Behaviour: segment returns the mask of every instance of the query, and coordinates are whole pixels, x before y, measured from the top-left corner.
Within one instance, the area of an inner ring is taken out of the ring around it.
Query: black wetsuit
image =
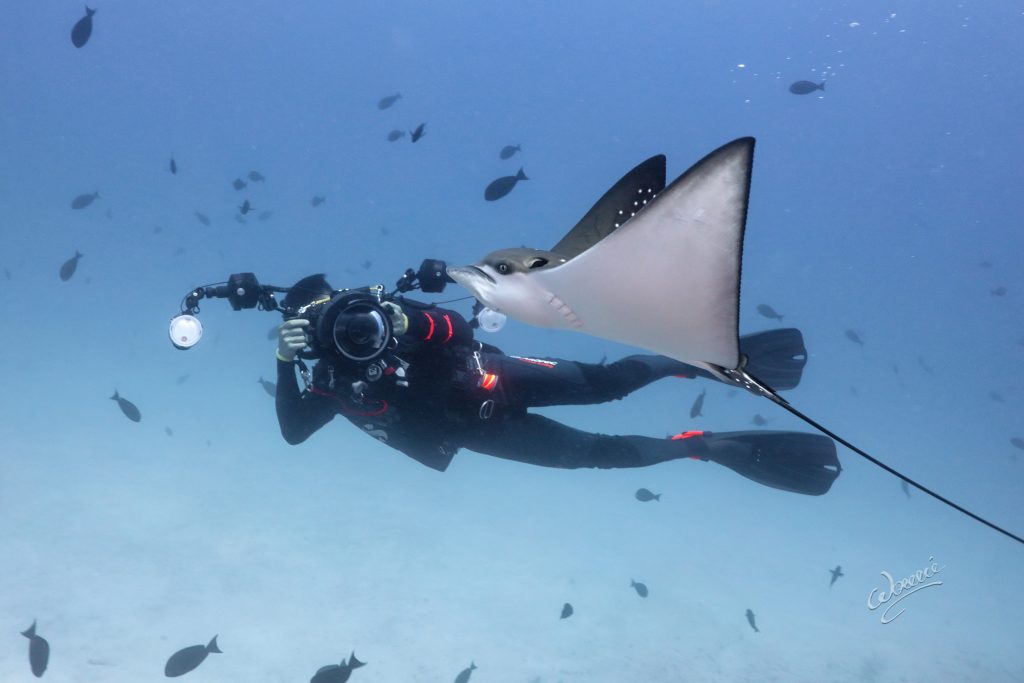
[[[405,387],[390,377],[362,386],[359,393],[353,391],[354,376],[345,376],[344,364],[324,357],[313,369],[311,389],[300,392],[293,363],[278,361],[277,412],[283,436],[289,444],[299,444],[339,414],[374,437],[426,465],[443,472],[460,447],[488,455],[543,466],[563,468],[613,468],[640,467],[684,457],[707,457],[708,446],[704,438],[665,439],[640,436],[612,436],[581,431],[528,411],[532,407],[592,404],[618,399],[658,379],[672,375],[694,377],[698,371],[691,366],[660,356],[636,355],[608,364],[590,364],[558,359],[509,356],[490,346],[479,353],[486,376],[466,369],[474,347],[472,328],[458,312],[398,299],[409,319],[409,329],[400,339],[396,355],[408,362]]]

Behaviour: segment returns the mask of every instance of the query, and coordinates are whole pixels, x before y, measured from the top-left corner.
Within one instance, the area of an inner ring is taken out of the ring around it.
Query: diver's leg
[[[613,436],[586,432],[572,428],[545,417],[524,412],[518,415],[499,417],[477,423],[460,441],[462,447],[487,455],[540,466],[570,469],[577,468],[624,468],[643,467],[671,460],[689,457],[707,459],[708,447],[702,438],[690,438],[679,440],[638,436]]]
[[[649,355],[634,355],[609,364],[594,364],[550,358],[534,358],[511,356],[488,356],[488,369],[498,375],[505,402],[513,406],[532,407],[596,404],[618,399],[654,381],[670,376],[695,377],[699,372],[697,368],[663,356]]]

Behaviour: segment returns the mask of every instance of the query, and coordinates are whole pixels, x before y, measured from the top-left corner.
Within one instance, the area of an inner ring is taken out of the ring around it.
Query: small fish
[[[755,616],[751,609],[747,609],[745,614],[748,622],[754,631],[759,633],[759,630],[756,625],[755,620]]]
[[[206,215],[197,211],[194,212],[197,219],[202,225],[206,226],[210,226],[211,223],[209,217]]]
[[[195,645],[184,648],[174,653],[165,664],[165,676],[170,677],[180,676],[197,668],[205,659],[209,653],[222,653],[217,644],[217,635],[206,645]]]
[[[235,179],[232,183],[233,188],[237,191],[239,191],[247,187],[247,183],[240,179]]]
[[[499,156],[501,160],[506,160],[514,156],[517,152],[521,151],[521,145],[507,145],[500,150]]]
[[[924,360],[923,356],[918,356],[918,362],[921,367],[927,374],[932,375],[934,374],[934,371],[930,365]]]
[[[130,420],[134,422],[140,422],[141,416],[139,409],[131,402],[119,396],[118,392],[115,389],[115,394],[109,398],[117,402],[124,415]]]
[[[1008,291],[1007,287],[1001,286],[996,287],[990,290],[990,294],[993,296],[998,296],[1000,297],[1005,295]]]
[[[838,566],[834,569],[829,570],[831,574],[830,587],[841,577],[844,576],[841,569],[841,565],[836,565]]]
[[[153,231],[154,234],[158,234],[162,232],[163,228],[163,227],[159,225],[155,225],[157,226],[154,226]]]
[[[422,123],[411,132],[410,137],[411,142],[414,143],[423,137],[425,133],[424,129],[426,124]]]
[[[243,215],[239,215],[237,213],[234,217],[235,221],[240,224],[245,225],[247,224],[247,221]]]
[[[173,437],[173,430],[169,427],[165,427],[165,432],[168,437]]]
[[[993,263],[991,262],[993,261],[985,260],[978,263],[979,267],[987,269],[992,267]]]
[[[59,273],[60,279],[63,281],[68,281],[74,274],[77,268],[79,259],[83,256],[80,252],[76,250],[75,255],[62,264]]]
[[[317,207],[325,203],[326,200],[325,197],[319,196],[314,196],[311,201],[311,206]]]
[[[272,217],[274,213],[272,210],[264,210],[258,216],[259,221],[265,221]]]
[[[635,498],[639,501],[643,502],[660,501],[660,494],[656,494],[645,488],[639,488],[635,493]]]
[[[276,397],[276,384],[272,382],[265,380],[261,376],[258,381],[266,392],[272,397]]]
[[[758,426],[762,426],[766,425],[768,421],[763,416],[759,414],[755,414],[752,420],[752,423]]]
[[[171,173],[176,175],[177,171],[177,165],[175,160],[172,156],[169,164],[169,168]]]
[[[20,633],[30,640],[29,649],[29,660],[32,673],[37,677],[41,677],[47,668],[50,650],[49,643],[42,637],[36,634],[36,621],[34,620],[31,626],[25,631]]]
[[[456,677],[453,683],[469,683],[472,672],[477,668],[475,663],[471,662],[470,666],[459,673]]]
[[[692,419],[702,415],[702,410],[706,394],[706,390],[702,390],[702,391],[695,400],[690,410],[690,418]]]
[[[364,260],[362,264],[361,264],[364,270],[367,270],[371,268],[373,264],[371,260]]]
[[[10,269],[8,267],[4,267],[4,272],[6,281],[7,280],[11,280],[12,276]]]
[[[1018,437],[1014,437],[1010,439],[1010,443],[1017,448],[1024,450],[1024,439]]]
[[[91,194],[84,194],[76,196],[71,203],[71,208],[77,210],[83,209],[87,207],[100,197],[98,191]]]
[[[113,220],[112,209],[108,208],[105,213],[106,218],[109,220]]]
[[[345,683],[349,678],[353,670],[360,667],[365,666],[365,662],[359,661],[352,652],[347,662],[343,659],[339,665],[328,665],[320,668],[311,679],[309,683]]]
[[[806,95],[818,90],[825,91],[825,82],[817,83],[805,80],[801,80],[793,83],[789,86],[789,92],[798,95]]]
[[[783,320],[783,316],[777,312],[770,306],[766,304],[759,304],[757,307],[757,311],[763,316],[769,319],[777,320],[781,322]]]
[[[265,177],[260,172],[256,171],[250,171],[247,176],[250,181],[255,182],[265,182]]]
[[[1001,403],[1005,403],[1005,399],[1002,394],[994,390],[989,392],[989,396],[993,401]]]
[[[859,391],[857,387],[851,385],[849,389],[851,394],[855,397],[859,397]]]
[[[648,597],[648,589],[645,584],[631,579],[630,587],[632,587],[640,597],[644,598]]]
[[[91,35],[93,27],[93,20],[92,18],[96,11],[85,6],[86,15],[77,21],[73,27],[71,33],[71,40],[73,45],[77,48],[83,47],[88,41]]]
[[[574,609],[570,603],[566,602],[564,604],[561,612],[560,619],[565,619],[569,617],[574,613]]]
[[[515,176],[505,176],[498,178],[493,181],[485,188],[484,197],[486,201],[494,201],[508,195],[519,181],[530,179],[525,174],[523,168],[520,168],[518,172]]]
[[[243,216],[254,210],[254,208],[248,199],[246,199],[243,204],[238,207],[241,215]]]
[[[852,342],[862,346],[865,344],[859,334],[855,331],[851,329],[847,329],[845,332],[845,337]]]
[[[908,499],[911,497],[910,488],[908,483],[904,480],[900,480],[901,489],[905,494]]]
[[[406,135],[406,131],[395,129],[388,133],[387,138],[388,142],[394,142],[402,138]]]
[[[391,108],[401,97],[401,93],[396,93],[393,95],[385,96],[378,101],[377,106],[378,110],[385,110]]]
[[[892,369],[893,373],[895,374],[899,374],[899,367],[897,364],[893,364]]]
[[[182,384],[189,379],[190,375],[186,373],[181,375],[177,378],[176,382],[177,386]]]

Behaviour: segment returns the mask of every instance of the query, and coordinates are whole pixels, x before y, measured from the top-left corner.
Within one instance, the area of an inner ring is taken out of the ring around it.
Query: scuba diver
[[[684,432],[670,438],[607,435],[577,430],[529,410],[548,406],[597,404],[619,399],[655,381],[669,377],[718,379],[707,371],[660,355],[634,355],[607,364],[507,355],[497,348],[474,340],[474,325],[457,312],[397,295],[378,295],[378,312],[341,310],[330,322],[336,342],[341,328],[348,343],[388,348],[388,362],[353,363],[356,356],[317,332],[319,312],[339,296],[322,275],[312,275],[287,290],[283,308],[295,313],[278,328],[276,410],[282,435],[288,444],[300,444],[339,415],[370,435],[435,470],[444,471],[460,449],[544,467],[569,468],[633,468],[687,457],[717,463],[766,486],[811,495],[826,494],[841,470],[833,441],[822,435],[785,431]],[[791,389],[799,383],[806,357],[801,333],[794,329],[781,329],[740,337],[740,347],[749,369],[777,389]],[[310,372],[302,361],[302,357],[318,359]],[[301,390],[296,374],[297,365],[307,386]]]

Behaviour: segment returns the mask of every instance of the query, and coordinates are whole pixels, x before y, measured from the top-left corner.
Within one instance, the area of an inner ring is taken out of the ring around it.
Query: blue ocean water
[[[204,341],[185,353],[168,344],[166,328],[189,289],[247,270],[276,285],[324,271],[336,288],[392,282],[426,257],[466,264],[499,247],[553,245],[621,174],[651,154],[667,154],[670,180],[724,142],[749,134],[758,138],[743,263],[741,332],[772,328],[755,307],[767,302],[805,334],[810,360],[791,404],[882,460],[1016,534],[1024,532],[1020,406],[1024,405],[1020,176],[1023,7],[1018,3],[514,3],[145,3],[114,0],[97,5],[91,39],[79,49],[69,39],[82,5],[11,0],[0,23],[0,193],[0,267],[5,296],[0,482],[0,680],[29,680],[26,630],[34,619],[51,647],[47,681],[133,681],[159,677],[171,653],[217,636],[221,650],[188,676],[196,680],[301,681],[353,652],[366,664],[351,681],[450,681],[473,661],[472,682],[1023,680],[1021,545],[930,499],[841,447],[844,471],[827,496],[807,497],[763,487],[711,463],[684,460],[633,470],[563,470],[534,467],[462,451],[444,474],[424,467],[337,419],[299,447],[286,445],[259,377],[275,380],[274,344],[266,333],[281,317],[203,301]],[[659,437],[688,429],[743,430],[761,413],[771,429],[811,429],[771,403],[710,382],[671,379],[609,404],[539,411],[583,430]],[[510,353],[597,362],[636,351],[611,342],[512,323],[488,340]],[[878,590],[933,565],[941,583],[905,597],[890,623],[870,605]],[[672,314],[680,294],[653,283],[635,301],[654,315]],[[496,203],[483,201],[484,186],[523,167],[529,178]],[[116,391],[140,407],[142,421],[129,422],[109,397]],[[385,136],[426,122],[425,136],[415,144]],[[793,96],[790,82],[826,81],[825,91]],[[236,192],[231,183],[253,169],[267,177]],[[641,486],[662,494],[660,502],[640,504],[632,494]],[[84,254],[70,280],[57,275],[76,251]],[[704,416],[690,421],[689,406],[706,389]],[[92,205],[73,211],[72,198],[95,191]],[[234,218],[246,198],[255,209],[242,224]],[[509,143],[523,146],[510,161],[497,155]],[[629,588],[632,579],[650,587],[646,600]],[[376,102],[395,92],[403,97],[383,111]],[[828,570],[838,565],[845,575],[830,587]],[[436,302],[465,296],[453,285]]]

